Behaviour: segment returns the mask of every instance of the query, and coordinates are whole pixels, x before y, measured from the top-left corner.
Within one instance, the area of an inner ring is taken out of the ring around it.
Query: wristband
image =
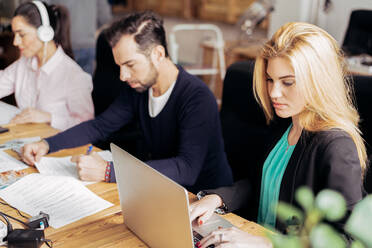
[[[104,181],[106,182],[109,182],[110,180],[110,178],[111,164],[108,160],[107,162],[105,172],[105,177]]]
[[[222,205],[220,207],[216,208],[214,212],[221,215],[228,213],[228,211],[227,207],[223,201],[222,200]],[[201,192],[198,192],[196,196],[197,196],[198,200],[200,200],[207,195],[208,195],[208,193],[204,191],[199,191]]]

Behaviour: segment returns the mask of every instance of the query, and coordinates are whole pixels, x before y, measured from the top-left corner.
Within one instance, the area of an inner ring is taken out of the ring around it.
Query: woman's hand
[[[272,244],[266,237],[255,236],[241,230],[235,227],[224,229],[219,229],[213,232],[209,235],[203,238],[197,245],[200,248],[205,248],[213,244],[215,245],[215,248],[273,248]]]
[[[33,123],[50,123],[51,121],[51,115],[49,112],[45,112],[37,109],[32,108],[28,108],[26,109],[25,109],[20,113],[15,116],[10,122],[10,123],[14,124]]]
[[[219,196],[215,194],[210,194],[212,195],[207,195],[200,200],[192,203],[191,205],[190,203],[190,217],[191,221],[197,221],[198,225],[202,225],[204,223],[211,217],[214,212],[215,209],[222,205],[222,200]]]

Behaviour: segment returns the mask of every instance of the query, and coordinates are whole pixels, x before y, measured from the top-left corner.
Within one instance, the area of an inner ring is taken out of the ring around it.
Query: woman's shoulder
[[[343,171],[350,173],[354,173],[355,178],[360,178],[361,172],[360,162],[356,145],[351,136],[344,130],[337,128],[333,128],[328,130],[313,132],[311,132],[305,142],[300,145],[304,148],[304,161],[313,161],[308,163],[310,163],[318,168],[320,174],[328,175],[328,173],[333,173]]]
[[[20,56],[20,57],[9,65],[6,69],[9,67],[25,67],[29,65],[31,63],[32,59],[33,58],[28,58],[24,56]]]
[[[61,71],[75,72],[83,73],[84,72],[80,66],[79,66],[75,60],[66,54],[61,46],[59,46],[56,51],[52,58],[51,57],[51,61],[53,64],[57,63],[59,67],[63,67],[64,70]]]
[[[337,149],[338,151],[341,146],[344,149],[348,148],[354,150],[356,147],[351,135],[344,130],[339,128],[331,128],[331,129],[313,132],[307,132],[305,131],[303,136],[305,140],[320,148],[331,150]]]
[[[84,72],[82,68],[78,65],[76,61],[70,57],[61,49],[61,57],[63,61],[63,66],[70,68],[68,69],[73,69],[74,71],[83,72]]]
[[[325,142],[340,139],[352,139],[349,133],[348,134],[345,130],[338,128],[331,128],[331,129],[313,132],[311,132],[311,134],[313,137],[313,138],[318,140],[319,141],[323,141]]]
[[[64,75],[68,77],[72,80],[77,79],[77,81],[83,82],[87,81],[92,82],[91,75],[86,72],[78,65],[76,61],[75,61],[65,53],[64,52],[62,48],[61,50],[61,54],[60,54],[62,62],[62,63],[59,64],[64,68],[60,71],[64,73]]]
[[[1,70],[0,69],[0,74],[5,75],[6,75],[11,78],[16,78],[18,74],[19,75],[23,75],[25,72],[32,71],[32,58],[27,58],[23,56],[20,56],[20,57],[5,68]],[[36,64],[35,67],[36,69]]]

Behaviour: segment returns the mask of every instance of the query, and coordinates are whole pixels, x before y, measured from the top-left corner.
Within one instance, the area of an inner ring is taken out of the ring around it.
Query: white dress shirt
[[[94,114],[93,102],[91,97],[92,85],[92,81],[91,76],[83,71],[76,62],[66,55],[60,46],[54,54],[41,68],[38,68],[37,57],[27,58],[22,56],[16,61],[4,70],[0,70],[0,98],[15,93],[15,98],[19,109],[34,108],[51,113],[51,126],[63,130],[73,126],[79,123],[93,118]]]

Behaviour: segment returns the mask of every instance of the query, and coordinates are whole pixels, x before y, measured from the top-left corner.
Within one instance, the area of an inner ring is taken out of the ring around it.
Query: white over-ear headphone
[[[41,22],[42,22],[41,26],[38,27],[37,32],[38,37],[41,41],[45,43],[51,41],[54,37],[54,31],[52,27],[50,25],[49,16],[47,10],[45,6],[42,2],[38,1],[32,1],[32,2],[37,8],[40,14],[41,18]]]

